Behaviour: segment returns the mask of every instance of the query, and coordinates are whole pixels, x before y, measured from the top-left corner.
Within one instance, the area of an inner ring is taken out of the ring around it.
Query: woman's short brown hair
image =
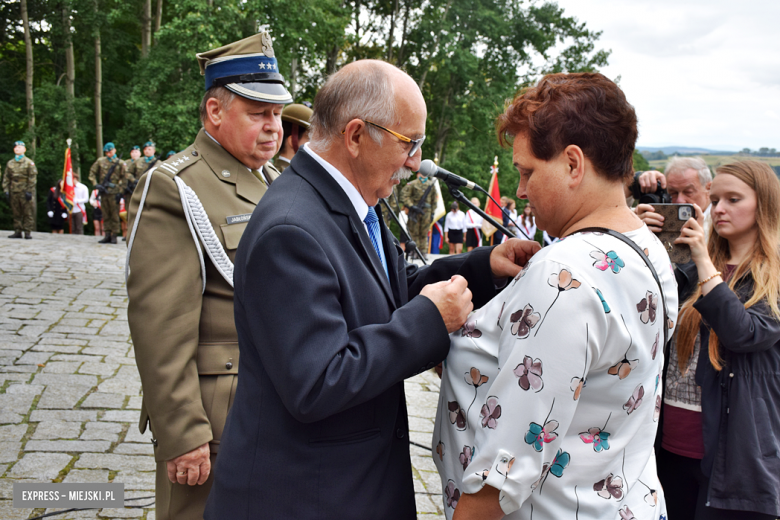
[[[532,152],[537,159],[550,160],[557,156],[569,145],[578,145],[594,166],[597,172],[608,179],[622,182],[633,173],[633,153],[638,133],[635,110],[627,101],[623,92],[615,83],[599,73],[559,73],[545,76],[534,86],[521,91],[497,120],[497,129],[499,140],[504,147],[513,136],[524,134],[528,136]]]

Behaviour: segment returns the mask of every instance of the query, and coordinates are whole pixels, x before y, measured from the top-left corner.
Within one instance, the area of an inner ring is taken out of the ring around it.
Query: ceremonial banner
[[[498,162],[497,155],[494,159],[494,163],[491,167],[492,176],[489,185],[488,192],[495,200],[500,201],[500,190],[497,176],[498,172]],[[498,222],[502,223],[502,210],[498,205],[488,198],[486,202],[485,212],[492,217]],[[490,238],[495,232],[497,228],[491,224],[485,219],[482,225],[482,230],[486,238]]]
[[[75,184],[73,179],[73,175],[71,157],[71,150],[69,146],[67,147],[65,155],[65,164],[63,174],[63,180],[61,192],[61,201],[64,205],[68,213],[72,212],[74,204],[75,192]]]

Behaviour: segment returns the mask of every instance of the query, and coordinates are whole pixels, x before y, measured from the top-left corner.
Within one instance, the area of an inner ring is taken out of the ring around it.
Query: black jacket
[[[723,282],[693,305],[702,314],[701,343],[696,379],[702,390],[702,419],[705,454],[701,468],[710,479],[707,501],[709,506],[723,509],[753,511],[780,516],[780,320],[773,316],[766,302],[760,302],[745,310],[744,304],[753,292],[754,281],[748,273],[736,286],[736,294]],[[709,362],[708,347],[710,329],[718,335],[721,355],[725,361],[724,368],[718,373]],[[678,277],[680,295],[689,294],[695,287],[697,277],[689,272],[692,265],[685,265]]]

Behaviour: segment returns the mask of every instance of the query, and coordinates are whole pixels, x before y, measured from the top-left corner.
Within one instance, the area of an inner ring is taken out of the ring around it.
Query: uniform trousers
[[[75,234],[82,235],[84,234],[83,227],[83,215],[80,211],[79,213],[72,213],[70,216],[70,230],[71,234]]]
[[[12,211],[14,231],[19,232],[32,232],[34,222],[33,207],[33,200],[27,200],[24,193],[10,193],[10,203]]]
[[[100,201],[103,214],[104,230],[118,236],[120,233],[121,229],[119,217],[119,204],[116,200],[116,194],[102,194]]]
[[[430,226],[430,222],[420,216],[413,217],[410,217],[407,223],[407,228],[412,239],[422,253],[427,254],[428,252],[428,233]]]

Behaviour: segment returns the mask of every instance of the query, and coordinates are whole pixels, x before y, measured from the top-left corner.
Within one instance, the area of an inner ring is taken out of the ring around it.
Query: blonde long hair
[[[756,193],[757,203],[755,217],[758,230],[757,238],[751,254],[737,266],[728,283],[728,287],[733,291],[740,280],[749,272],[754,281],[753,294],[744,305],[746,309],[761,301],[766,301],[773,315],[780,320],[780,309],[777,302],[780,296],[780,182],[772,169],[764,163],[748,160],[725,165],[716,169],[716,175],[726,174],[732,175],[746,184]],[[688,365],[694,349],[695,340],[700,328],[701,315],[692,305],[701,297],[701,287],[697,287],[695,291],[686,301],[681,308],[677,334],[677,348],[678,364],[683,371]],[[726,270],[726,263],[730,256],[728,240],[718,235],[713,225],[708,240],[708,252],[716,269],[722,272]],[[715,369],[719,371],[723,368],[723,360],[718,349],[718,340],[714,331],[710,331],[708,348],[710,361]]]

